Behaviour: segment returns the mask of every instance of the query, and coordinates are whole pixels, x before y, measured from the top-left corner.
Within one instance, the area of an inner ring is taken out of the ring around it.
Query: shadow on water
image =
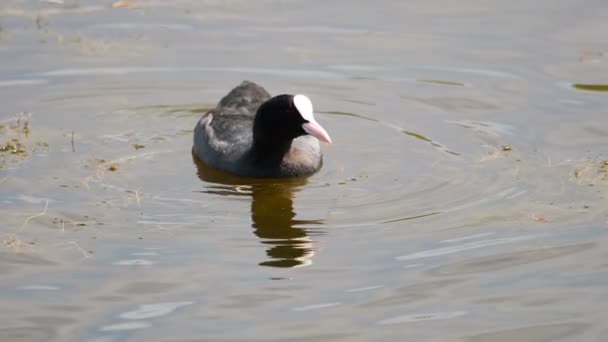
[[[267,248],[266,253],[269,259],[260,263],[261,266],[282,267],[300,267],[312,264],[315,242],[310,236],[312,232],[303,226],[324,224],[323,220],[301,220],[295,218],[297,214],[294,208],[293,199],[296,192],[307,183],[307,178],[271,179],[261,179],[238,177],[216,169],[210,168],[193,155],[193,160],[197,168],[197,175],[205,184],[205,193],[227,196],[251,196],[251,217],[254,233]]]

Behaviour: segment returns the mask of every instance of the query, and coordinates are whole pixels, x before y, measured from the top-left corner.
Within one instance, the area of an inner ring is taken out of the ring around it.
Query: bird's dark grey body
[[[271,98],[270,94],[260,86],[252,82],[246,81],[232,90],[220,101],[216,107],[208,112],[198,121],[194,130],[194,143],[193,152],[202,161],[212,167],[242,176],[257,177],[288,177],[309,175],[315,172],[322,166],[322,156],[318,140],[310,135],[303,135],[290,139],[283,151],[275,151],[274,146],[254,147],[254,136],[253,131],[254,121],[259,108]],[[280,133],[281,127],[271,127],[268,131]],[[265,124],[272,125],[276,121],[271,119]]]

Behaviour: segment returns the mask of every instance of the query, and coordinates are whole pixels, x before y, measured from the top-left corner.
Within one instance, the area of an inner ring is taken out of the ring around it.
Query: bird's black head
[[[258,110],[254,122],[253,132],[254,144],[273,145],[290,144],[293,139],[303,135],[309,134],[324,142],[331,143],[331,139],[325,130],[316,121],[313,114],[313,109],[311,101],[304,95],[296,95],[282,94],[274,97],[262,104]]]

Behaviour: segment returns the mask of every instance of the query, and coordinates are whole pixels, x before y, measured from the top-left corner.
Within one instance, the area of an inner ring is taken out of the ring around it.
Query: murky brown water
[[[608,93],[607,6],[604,1],[468,2],[437,1],[315,2],[271,1],[133,1],[131,7],[112,8],[112,1],[3,1],[0,5],[0,206],[2,243],[0,247],[0,340],[5,341],[477,341],[607,341],[608,261]],[[273,93],[298,92],[309,94],[333,140],[321,172],[307,179],[264,181],[231,178],[195,164],[190,153],[192,128],[200,115],[243,78],[257,81]]]

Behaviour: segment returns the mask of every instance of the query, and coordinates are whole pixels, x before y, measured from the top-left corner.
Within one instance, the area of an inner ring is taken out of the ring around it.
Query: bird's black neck
[[[265,139],[258,139],[254,136],[253,144],[250,151],[250,155],[253,162],[260,165],[277,166],[282,162],[286,154],[288,154],[291,148],[293,139],[287,140]]]
[[[285,94],[276,96],[262,104],[257,111],[253,123],[253,129],[252,146],[250,152],[250,156],[254,164],[268,168],[272,168],[280,166],[284,159],[291,149],[293,139],[305,133],[300,126],[304,122],[300,115],[293,109],[292,100],[293,96]]]

